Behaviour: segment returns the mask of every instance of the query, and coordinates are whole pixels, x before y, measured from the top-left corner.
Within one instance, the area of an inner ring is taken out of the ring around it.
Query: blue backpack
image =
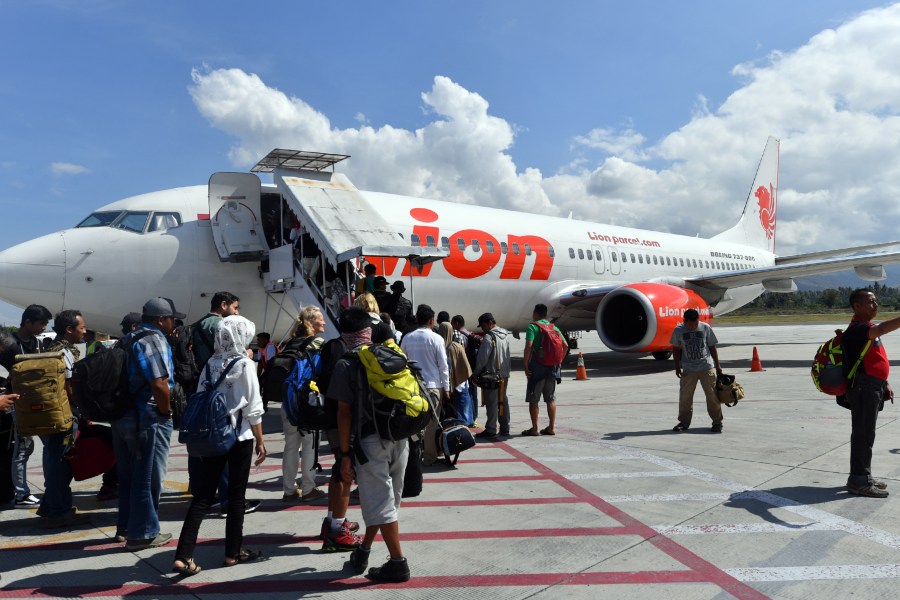
[[[302,431],[315,431],[325,428],[327,424],[326,413],[324,404],[325,398],[324,393],[320,392],[314,380],[321,372],[321,355],[319,351],[315,351],[310,349],[299,353],[296,357],[292,368],[283,385],[282,396],[282,406],[289,423]]]
[[[238,357],[229,363],[214,384],[210,385],[209,363],[205,368],[205,389],[196,392],[190,396],[181,423],[178,440],[186,446],[190,457],[204,457],[221,456],[229,452],[237,440],[241,425],[241,411],[237,412],[237,426],[232,426],[224,391],[218,389],[231,369],[242,358]]]

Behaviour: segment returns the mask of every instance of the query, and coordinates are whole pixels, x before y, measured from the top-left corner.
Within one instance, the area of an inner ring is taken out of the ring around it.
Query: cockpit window
[[[114,221],[122,214],[122,211],[103,211],[93,213],[82,221],[76,227],[80,228],[109,226]]]
[[[147,230],[148,232],[163,231],[180,226],[181,222],[180,214],[171,212],[154,212],[152,216]]]
[[[113,226],[117,228],[139,233],[143,233],[150,212],[128,212],[125,216],[117,221]]]

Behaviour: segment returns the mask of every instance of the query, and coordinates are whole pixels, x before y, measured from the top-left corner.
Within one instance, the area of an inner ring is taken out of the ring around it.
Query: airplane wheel
[[[650,353],[654,359],[662,361],[667,360],[672,356],[672,351],[658,351]]]

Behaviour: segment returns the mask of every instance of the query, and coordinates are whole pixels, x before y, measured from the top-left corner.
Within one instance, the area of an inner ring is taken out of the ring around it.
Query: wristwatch
[[[159,411],[157,408],[157,411],[159,415],[164,417],[171,418],[173,417],[173,412],[170,408],[170,410],[166,412]]]

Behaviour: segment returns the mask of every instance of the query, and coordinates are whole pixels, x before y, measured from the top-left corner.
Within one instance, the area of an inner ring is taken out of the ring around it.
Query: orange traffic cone
[[[575,380],[588,380],[587,374],[585,366],[582,352],[579,352],[577,363],[576,375]]]
[[[763,367],[762,367],[758,352],[756,347],[754,346],[753,350],[751,367],[750,372],[764,371]]]

